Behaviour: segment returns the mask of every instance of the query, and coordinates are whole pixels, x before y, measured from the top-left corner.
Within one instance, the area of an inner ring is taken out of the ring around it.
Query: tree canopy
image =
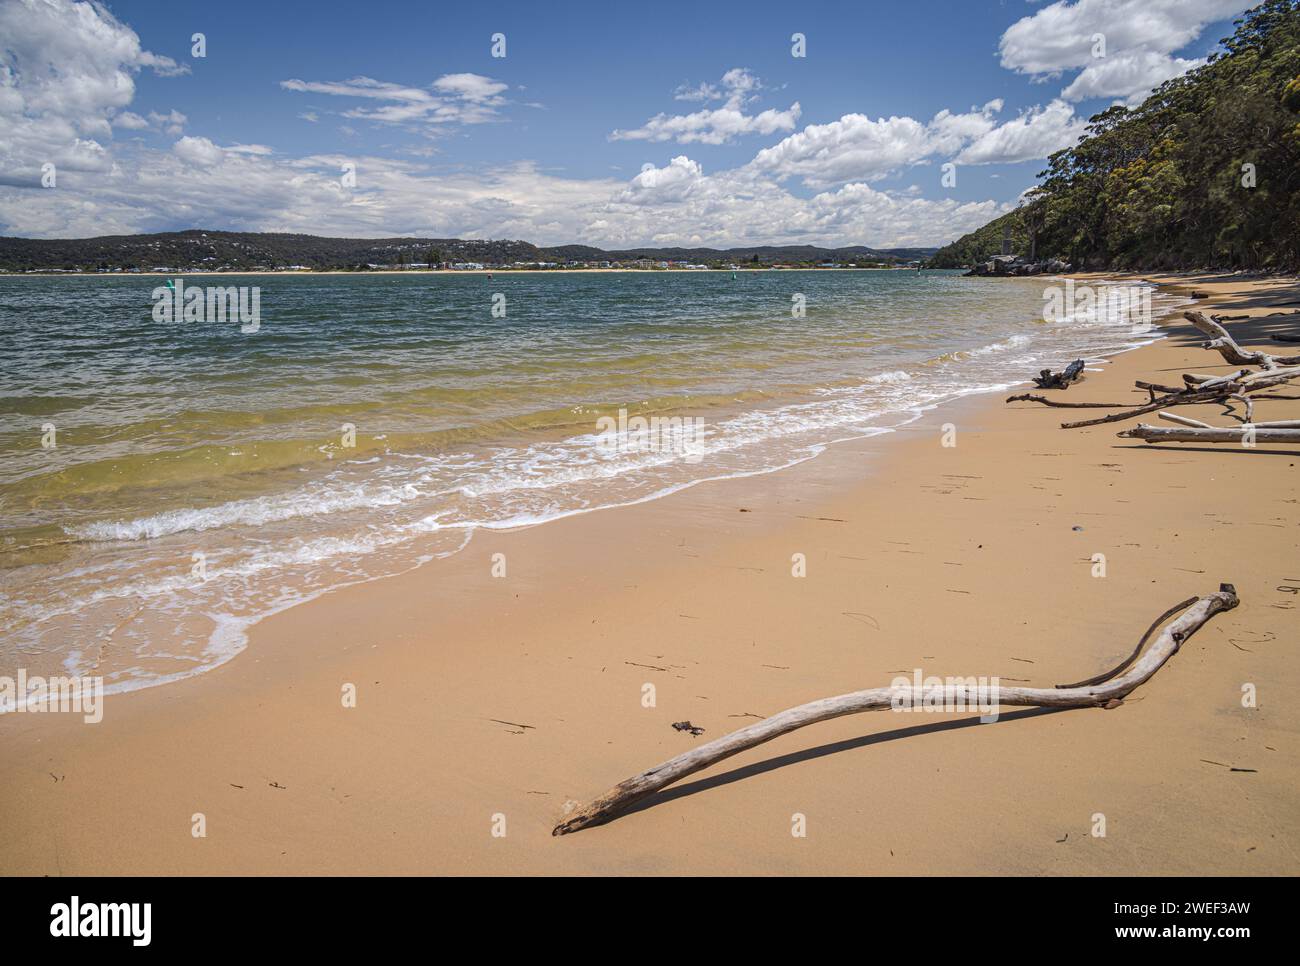
[[[1028,228],[1035,227],[1038,256],[1062,258],[1081,268],[1177,268],[1200,267],[1295,270],[1300,266],[1300,0],[1268,0],[1236,20],[1236,31],[1205,64],[1160,86],[1138,107],[1113,106],[1091,118],[1085,137],[1075,146],[1051,155],[1038,185],[1026,193],[1021,207],[940,250],[929,263],[939,268],[966,265],[999,252],[1004,227],[1010,223],[1017,252],[1027,253]]]

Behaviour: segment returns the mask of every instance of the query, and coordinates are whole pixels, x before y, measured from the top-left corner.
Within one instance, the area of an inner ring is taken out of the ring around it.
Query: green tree
[[[1058,256],[1085,267],[1206,267],[1293,269],[1300,267],[1300,74],[1300,0],[1269,0],[1242,15],[1233,34],[1202,66],[1160,86],[1140,106],[1113,106],[1091,118],[1084,139],[1077,145],[1053,155],[1015,220],[1032,232],[1038,257]],[[1005,216],[939,251],[931,264],[967,264],[996,250],[990,243],[1009,217]]]

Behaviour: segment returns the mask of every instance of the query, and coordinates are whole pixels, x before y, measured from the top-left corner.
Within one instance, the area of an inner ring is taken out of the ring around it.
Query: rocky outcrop
[[[986,261],[977,263],[967,272],[967,276],[1029,276],[1043,274],[1058,274],[1071,271],[1072,267],[1068,262],[1058,259],[1031,261],[1023,256],[1015,255],[997,255]]]

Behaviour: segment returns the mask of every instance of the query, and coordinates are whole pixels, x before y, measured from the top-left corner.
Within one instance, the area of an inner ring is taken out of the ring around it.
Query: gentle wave
[[[203,483],[167,479],[136,452],[101,459],[91,485],[66,484],[86,519],[62,520],[43,509],[8,530],[7,556],[31,559],[8,570],[0,612],[11,632],[0,665],[21,654],[75,673],[102,672],[114,691],[179,680],[227,661],[246,646],[248,628],[267,616],[340,587],[399,573],[463,550],[476,531],[535,526],[576,514],[657,499],[703,482],[766,473],[813,458],[837,441],[886,434],[946,401],[1017,385],[1040,367],[1122,351],[1160,337],[1148,327],[1087,315],[1054,324],[1038,319],[1037,288],[1011,281],[980,296],[948,277],[916,282],[902,278],[834,279],[835,317],[800,323],[739,322],[729,302],[716,350],[743,354],[745,381],[764,373],[765,382],[739,381],[723,359],[686,351],[621,353],[643,360],[636,378],[605,365],[596,386],[590,373],[563,383],[529,412],[489,412],[483,421],[452,432],[419,430],[420,416],[365,429],[365,446],[354,453],[333,444],[321,463],[284,463],[254,472],[220,461],[219,446],[201,456]],[[671,423],[655,448],[609,448],[596,419],[623,410],[630,415],[699,417],[704,423],[697,437]],[[513,373],[523,371],[537,345],[573,354],[574,372],[607,347],[543,328],[514,337],[529,347],[514,349],[510,333],[492,334],[494,351],[521,353],[508,362]],[[712,331],[698,313],[675,334],[671,324],[654,338],[703,338]],[[640,281],[653,308],[663,301],[658,287],[688,283]],[[222,369],[213,385],[241,387],[239,375]],[[197,505],[194,492],[239,496]],[[418,343],[402,328],[397,341],[409,355]],[[472,366],[458,359],[459,378],[481,380]],[[586,282],[579,286],[587,300],[609,297]],[[882,289],[890,311],[908,318],[878,317]],[[392,386],[378,385],[375,395],[401,400]],[[298,401],[289,387],[282,392],[285,411]],[[368,297],[365,287],[350,281],[352,298]],[[870,298],[857,301],[854,286],[870,288]],[[554,360],[537,372],[564,373]],[[121,471],[140,464],[138,481]],[[22,546],[23,533],[43,535]],[[655,326],[637,325],[638,339]],[[57,525],[67,540],[47,535]],[[612,315],[623,303],[598,308]],[[455,342],[439,337],[440,352]],[[736,299],[730,288],[716,298]]]
[[[200,532],[216,528],[243,525],[260,525],[294,518],[355,509],[393,506],[419,495],[413,491],[386,487],[379,493],[321,493],[306,489],[282,496],[235,501],[208,508],[184,508],[125,522],[97,522],[68,528],[68,533],[80,539],[96,541],[126,541],[151,539],[187,531]]]

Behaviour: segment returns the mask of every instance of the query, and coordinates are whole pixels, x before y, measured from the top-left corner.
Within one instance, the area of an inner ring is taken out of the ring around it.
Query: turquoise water
[[[1051,323],[1042,320],[1046,279],[971,280],[946,272],[747,272],[355,276],[189,276],[183,284],[260,287],[260,326],[246,333],[236,321],[155,321],[152,292],[164,279],[140,277],[0,278],[0,334],[6,357],[0,376],[0,603],[0,674],[22,668],[102,674],[111,688],[132,688],[182,677],[217,665],[243,648],[246,628],[262,616],[343,584],[398,572],[461,549],[476,529],[531,525],[583,510],[653,498],[700,480],[764,472],[807,459],[835,440],[884,433],[943,400],[1018,384],[1040,368],[1130,347],[1153,337],[1147,325],[1081,314]],[[649,436],[611,438],[601,417],[635,426],[636,416],[670,419]]]

